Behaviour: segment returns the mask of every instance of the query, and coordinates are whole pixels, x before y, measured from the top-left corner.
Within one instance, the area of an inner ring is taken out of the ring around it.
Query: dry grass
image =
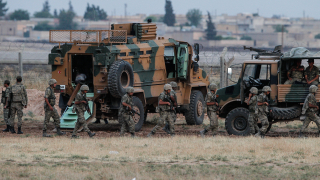
[[[23,73],[23,79],[22,83],[26,86],[27,89],[45,90],[48,85],[47,84],[47,83],[51,77],[51,72],[50,72],[46,69],[41,66],[37,67],[38,66],[34,66],[33,68]],[[16,78],[19,74],[17,67],[13,66],[4,66],[0,72],[0,86],[2,86],[5,80],[9,80],[11,83],[11,85],[16,83]]]
[[[232,137],[200,138],[194,136],[169,138],[114,138],[88,139],[90,138],[72,140],[64,137],[49,138],[25,137],[19,138],[1,138],[0,145],[0,151],[1,167],[0,176],[13,179],[20,177],[40,179],[49,177],[53,179],[60,179],[64,177],[75,179],[107,179],[111,178],[118,179],[126,179],[136,177],[140,179],[163,179],[208,178],[213,175],[219,179],[241,178],[239,179],[272,177],[274,178],[295,178],[300,179],[304,177],[311,179],[319,175],[320,165],[320,142],[315,138],[304,139],[282,138],[267,138],[263,140],[252,137]],[[112,153],[114,151],[119,153]]]

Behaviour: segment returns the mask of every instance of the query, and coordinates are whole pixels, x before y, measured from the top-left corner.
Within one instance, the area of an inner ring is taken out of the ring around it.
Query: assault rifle
[[[131,112],[130,113],[130,115],[134,116],[136,114],[140,116],[140,113],[139,113],[132,108],[131,109],[130,111],[128,106],[127,105],[126,110]]]
[[[11,105],[12,99],[13,97],[11,96],[13,96],[11,92],[10,95],[10,96],[11,97],[7,98],[7,105],[8,103],[7,108],[9,108],[9,112],[8,119],[8,121],[10,117],[11,119]]]
[[[168,96],[164,96],[166,97],[162,100],[169,102],[170,104],[170,110],[172,110],[176,113],[174,106],[174,104],[171,99],[170,96],[171,98],[170,94],[168,98]]]
[[[91,116],[92,114],[90,109],[88,100],[85,98],[85,94],[84,93],[83,97],[86,102],[85,107],[89,115]]]

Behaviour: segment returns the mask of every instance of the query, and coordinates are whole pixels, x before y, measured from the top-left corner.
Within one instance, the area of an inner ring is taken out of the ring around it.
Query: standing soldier
[[[306,114],[306,117],[303,123],[303,125],[300,131],[299,137],[303,138],[304,137],[305,137],[304,133],[311,121],[314,121],[316,124],[318,128],[319,133],[320,135],[320,120],[319,116],[316,115],[316,113],[319,109],[319,108],[316,103],[316,100],[315,95],[317,91],[318,87],[315,85],[311,85],[309,88],[309,92],[310,92],[306,98],[302,109],[302,114]]]
[[[54,79],[50,79],[48,85],[49,83],[49,87],[46,89],[44,98],[45,100],[44,104],[45,116],[43,128],[43,137],[52,137],[52,136],[46,133],[47,128],[47,124],[49,123],[51,117],[53,118],[56,130],[57,130],[57,135],[64,135],[65,133],[60,131],[60,121],[58,113],[54,106],[55,106],[55,102],[56,98],[54,93],[54,89],[56,86],[57,81]]]
[[[211,130],[214,137],[218,129],[218,120],[217,113],[216,113],[218,110],[218,104],[216,100],[216,96],[215,91],[216,93],[217,86],[215,83],[211,83],[208,88],[209,90],[209,91],[206,96],[205,100],[207,107],[207,113],[210,120],[210,125],[203,130],[199,132],[202,137],[204,137],[206,133],[210,130]]]
[[[253,135],[257,132],[255,131],[259,132],[259,128],[257,124],[258,118],[257,100],[258,89],[256,87],[252,87],[250,90],[250,92],[249,97],[247,101],[247,105],[249,106],[249,115],[248,120],[250,128],[250,132],[252,136]]]
[[[318,85],[319,81],[319,71],[318,67],[314,66],[314,59],[309,59],[308,62],[309,65],[306,69],[304,73],[305,75],[305,79],[308,85],[309,84],[314,85]]]
[[[259,132],[255,134],[256,137],[261,136],[261,138],[264,138],[266,132],[269,125],[267,114],[267,113],[269,113],[268,105],[269,107],[268,101],[268,97],[266,97],[270,94],[271,90],[270,86],[264,86],[262,90],[262,92],[257,98],[258,112],[258,116],[261,122],[262,126]]]
[[[129,87],[125,89],[127,93],[123,96],[122,97],[120,107],[120,112],[122,116],[122,124],[120,134],[120,136],[123,136],[127,130],[131,133],[131,137],[134,137],[135,135],[135,124],[133,120],[133,116],[132,111],[131,111],[134,105],[133,103],[133,99],[132,97],[134,92],[134,88],[133,87]],[[126,128],[128,127],[128,129]]]
[[[171,108],[173,104],[172,105],[172,101],[173,97],[170,96],[170,92],[172,91],[172,88],[170,84],[165,84],[164,87],[164,91],[160,94],[159,99],[160,116],[157,124],[147,136],[150,137],[155,134],[156,131],[159,130],[164,123],[164,121],[168,123],[169,127],[170,135],[173,136],[175,135],[174,130],[173,114],[174,108]]]
[[[4,120],[7,126],[7,128],[2,131],[4,132],[9,132],[11,128],[10,129],[9,116],[10,107],[9,104],[9,99],[10,89],[9,84],[10,86],[10,82],[9,80],[5,80],[4,85],[5,89],[2,90],[2,94],[1,103],[3,103],[3,112]]]
[[[172,88],[172,90],[170,92],[170,96],[172,96],[174,100],[173,102],[174,104],[175,111],[173,113],[173,120],[175,124],[177,116],[176,114],[177,112],[176,113],[177,105],[177,100],[176,91],[178,87],[177,83],[173,81],[171,82],[170,83],[170,84]],[[165,127],[161,130],[163,130],[169,134],[170,134],[169,127],[168,123],[166,123]]]
[[[10,119],[11,133],[16,133],[14,129],[14,123],[15,115],[17,112],[18,122],[18,134],[23,134],[22,130],[21,132],[22,120],[23,112],[23,108],[27,108],[28,99],[27,94],[25,87],[21,82],[22,82],[22,78],[21,76],[17,76],[16,81],[17,79],[17,83],[11,87],[10,92],[11,93],[10,97],[10,99],[12,95],[11,104],[11,112]]]
[[[87,110],[90,114],[91,113],[89,108],[87,108],[88,104],[86,97],[86,93],[89,91],[89,87],[86,85],[82,85],[80,88],[80,92],[76,95],[75,100],[73,112],[75,111],[76,112],[78,117],[77,122],[74,129],[72,134],[72,138],[78,138],[77,134],[76,136],[78,130],[82,127],[83,127],[84,131],[87,132],[90,137],[92,137],[96,134],[91,132],[87,125],[87,123],[84,116],[84,114]]]

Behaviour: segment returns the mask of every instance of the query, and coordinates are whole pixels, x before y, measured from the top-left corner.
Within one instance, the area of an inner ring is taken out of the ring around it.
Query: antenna
[[[126,3],[124,4],[125,10],[125,17],[127,17],[127,4]]]

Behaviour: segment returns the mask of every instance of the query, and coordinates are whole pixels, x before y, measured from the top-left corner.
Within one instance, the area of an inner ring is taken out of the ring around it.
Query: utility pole
[[[124,7],[125,5],[125,19],[127,16],[127,4],[125,3]]]
[[[282,34],[281,43],[282,47],[281,52],[283,52],[284,44],[284,25],[282,25]]]
[[[18,64],[19,62],[18,66],[19,64],[19,74],[22,78],[23,74],[23,65],[21,52],[19,52],[18,55],[18,61],[19,59]]]

